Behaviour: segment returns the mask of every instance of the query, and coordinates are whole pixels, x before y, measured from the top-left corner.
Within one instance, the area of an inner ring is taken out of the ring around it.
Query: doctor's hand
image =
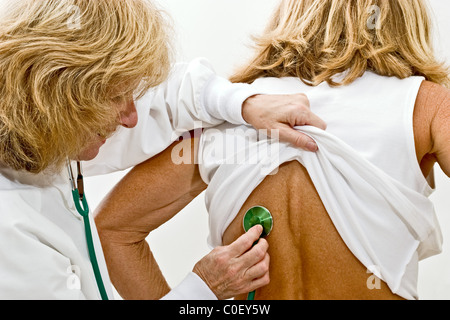
[[[295,130],[293,127],[307,125],[316,127],[325,130],[327,126],[325,122],[312,112],[311,113],[309,101],[306,95],[302,94],[293,94],[289,95],[256,95],[249,98],[244,102],[242,109],[242,114],[245,121],[250,124],[256,129],[267,129],[270,137],[270,130],[278,130],[280,140],[289,143],[306,150],[316,152],[318,148],[314,140],[306,135]]]
[[[228,246],[219,247],[215,249],[196,264],[193,271],[207,284],[219,300],[232,298],[240,294],[251,292],[256,289],[269,284],[269,265],[268,244],[265,239],[258,239],[263,230],[262,226],[257,225]],[[252,247],[253,243],[259,241],[256,245]]]

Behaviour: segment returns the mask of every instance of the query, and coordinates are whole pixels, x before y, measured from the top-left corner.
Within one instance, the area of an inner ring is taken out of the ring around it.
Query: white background
[[[261,33],[278,1],[272,0],[158,0],[159,5],[166,10],[172,18],[176,32],[177,60],[187,61],[200,56],[206,57],[214,66],[219,75],[226,77],[238,66],[247,60],[252,53],[250,36]],[[151,234],[148,239],[151,247],[170,285],[174,286],[182,280],[187,272],[191,271],[196,262],[209,252],[206,240],[208,233],[208,219],[202,196],[200,196],[172,220]],[[420,263],[419,294],[421,299],[450,299],[450,250],[446,244],[450,237],[450,180],[437,167],[437,190],[432,196],[444,235],[444,252],[440,255],[428,259]],[[443,0],[429,0],[436,25],[436,49],[440,56],[450,62],[450,2]],[[104,196],[125,173],[117,173],[107,176],[87,179],[86,186],[91,205],[94,209]]]

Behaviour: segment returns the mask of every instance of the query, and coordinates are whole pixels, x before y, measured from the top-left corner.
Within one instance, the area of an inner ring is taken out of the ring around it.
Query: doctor
[[[206,61],[199,59],[189,64],[179,64],[170,69],[170,49],[164,21],[159,11],[147,0],[86,0],[70,1],[2,0],[0,11],[0,299],[113,299],[111,283],[92,215],[80,215],[89,208],[82,187],[80,162],[95,159],[86,166],[86,174],[101,174],[131,167],[162,152],[182,133],[193,129],[197,120],[204,127],[216,125],[224,121],[240,124],[249,123],[258,128],[279,129],[282,138],[310,150],[318,148],[308,138],[297,134],[291,126],[307,124],[323,126],[323,122],[309,111],[306,96],[259,96],[245,85],[235,85],[216,76]],[[181,284],[167,295],[165,299],[205,299],[226,298],[255,289],[268,283],[267,242],[261,241],[252,249],[251,244],[258,239],[261,230],[256,227],[233,244],[222,249],[227,254],[238,254],[236,259],[228,260],[213,252],[201,260]],[[219,278],[223,285],[207,286]],[[96,157],[104,143],[106,152]]]

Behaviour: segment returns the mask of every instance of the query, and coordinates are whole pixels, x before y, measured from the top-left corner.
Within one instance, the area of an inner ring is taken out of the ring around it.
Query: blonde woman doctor
[[[237,124],[249,123],[257,128],[278,129],[285,140],[313,151],[318,149],[307,137],[297,134],[291,126],[309,124],[325,128],[324,123],[309,111],[307,98],[302,95],[280,96],[259,96],[245,85],[233,84],[216,76],[206,61],[199,59],[189,64],[177,64],[169,74],[170,52],[164,19],[156,8],[146,0],[17,0],[1,2],[0,18],[0,299],[113,299],[112,286],[93,219],[89,213],[87,199],[83,192],[81,161],[93,160],[106,142],[102,156],[86,166],[86,174],[98,174],[129,168],[165,150],[181,133],[194,129],[194,121],[201,121],[202,126],[213,126],[225,121]],[[267,242],[261,241],[251,250],[252,243],[258,239],[261,229],[256,227],[232,244],[203,258],[181,284],[167,295],[165,299],[223,299],[252,290],[268,283],[268,269]],[[224,259],[224,254],[236,259]]]

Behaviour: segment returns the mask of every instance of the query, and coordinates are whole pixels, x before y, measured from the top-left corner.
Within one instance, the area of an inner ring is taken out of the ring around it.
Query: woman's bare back
[[[276,175],[268,176],[253,192],[223,235],[224,244],[229,244],[243,233],[242,226],[243,215],[251,206],[260,205],[267,207],[274,216],[274,228],[267,239],[270,245],[269,252],[271,259],[271,284],[258,290],[255,299],[400,299],[402,298],[392,293],[385,283],[371,275],[350,251],[342,240],[329,217],[315,188],[305,168],[297,162],[290,162],[282,165]],[[429,82],[423,82],[417,98],[413,122],[417,159],[425,177],[428,177],[439,158],[435,153],[435,137],[432,129],[433,123],[440,112],[439,107],[448,102],[450,95],[448,90]],[[245,296],[241,296],[236,299],[245,299]]]

